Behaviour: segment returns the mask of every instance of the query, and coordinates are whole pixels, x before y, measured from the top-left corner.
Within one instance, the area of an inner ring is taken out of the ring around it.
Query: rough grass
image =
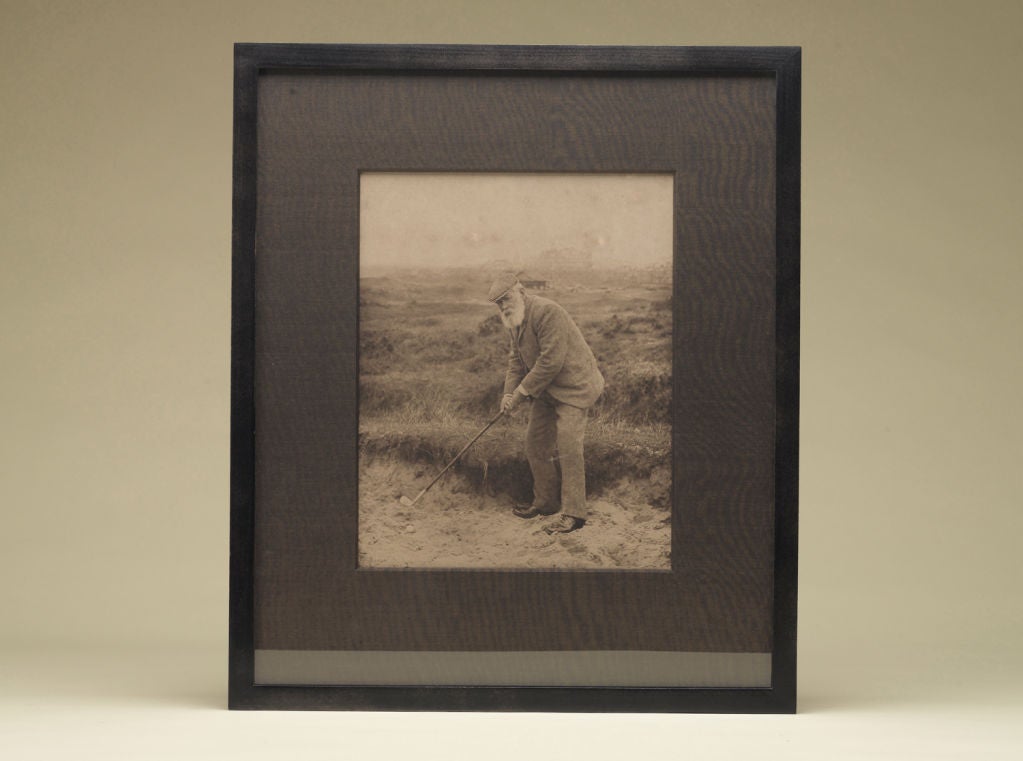
[[[660,507],[667,506],[670,496],[670,431],[663,427],[628,427],[595,421],[587,428],[586,451],[586,471],[588,491],[597,495],[625,480],[647,483],[640,490],[646,503]],[[438,425],[432,422],[416,423],[393,422],[377,419],[360,424],[360,450],[368,460],[396,457],[405,461],[422,465],[434,474],[443,468],[485,424],[453,423]],[[520,416],[507,422],[501,421],[467,451],[452,469],[481,489],[494,493],[507,493],[517,500],[529,500],[531,477],[523,446],[525,422]]]
[[[360,448],[366,458],[392,457],[440,469],[497,411],[506,365],[508,339],[493,306],[484,299],[488,282],[476,273],[421,273],[362,279],[360,299]],[[548,290],[542,294],[561,303],[576,320],[594,351],[607,383],[605,392],[593,409],[586,442],[587,482],[591,494],[611,489],[625,478],[648,482],[650,504],[667,505],[669,487],[671,372],[671,281],[665,272],[608,271],[572,276],[572,287]],[[522,413],[497,425],[469,451],[456,470],[481,488],[527,500],[530,480],[522,445],[526,417]]]

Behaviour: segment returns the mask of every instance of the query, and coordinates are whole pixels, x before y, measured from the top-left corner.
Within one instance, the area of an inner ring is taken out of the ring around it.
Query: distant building
[[[517,273],[516,277],[525,288],[532,290],[546,290],[550,287],[549,280],[536,277],[524,271]]]

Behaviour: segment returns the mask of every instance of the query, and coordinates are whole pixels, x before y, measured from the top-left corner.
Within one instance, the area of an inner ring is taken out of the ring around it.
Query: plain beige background
[[[1019,550],[1023,535],[1023,298],[1023,150],[1023,5],[1018,2],[455,2],[3,2],[0,6],[0,315],[0,750],[6,758],[408,758],[619,758],[639,752],[695,758],[1019,758],[1023,751],[1023,573]],[[230,236],[232,47],[233,41],[599,44],[795,44],[804,47],[800,707],[796,717],[247,714],[226,712]]]

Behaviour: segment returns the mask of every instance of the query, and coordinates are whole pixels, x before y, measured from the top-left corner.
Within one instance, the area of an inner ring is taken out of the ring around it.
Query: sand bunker
[[[429,468],[380,457],[360,462],[359,567],[460,568],[564,568],[670,570],[670,513],[667,507],[647,505],[636,485],[624,482],[589,500],[590,517],[583,529],[564,535],[548,535],[542,530],[548,518],[520,519],[512,514],[512,499],[504,494],[492,495],[455,473],[446,474],[412,509],[398,503],[403,493],[413,499],[434,475]],[[666,479],[667,473],[651,476]]]

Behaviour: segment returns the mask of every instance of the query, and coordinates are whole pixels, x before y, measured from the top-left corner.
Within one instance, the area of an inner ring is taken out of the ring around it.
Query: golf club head
[[[406,496],[400,496],[399,503],[403,506],[410,507],[414,505],[413,501]]]

